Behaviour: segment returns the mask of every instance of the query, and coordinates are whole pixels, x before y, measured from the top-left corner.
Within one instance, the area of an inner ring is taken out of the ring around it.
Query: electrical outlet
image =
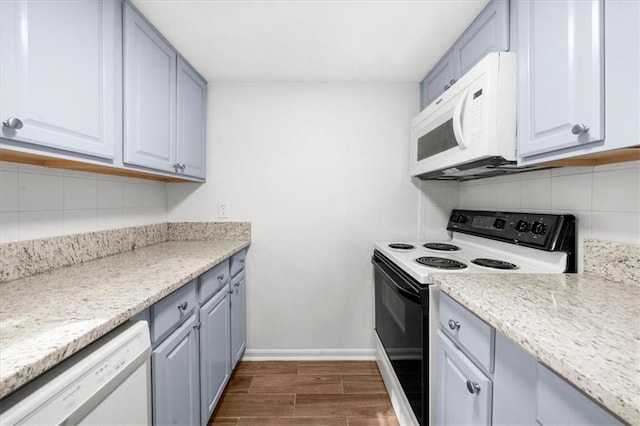
[[[218,218],[225,219],[229,218],[229,203],[227,202],[219,202],[218,205]]]

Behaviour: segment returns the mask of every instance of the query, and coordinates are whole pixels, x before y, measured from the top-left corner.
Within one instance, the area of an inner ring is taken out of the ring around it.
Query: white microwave
[[[410,175],[425,179],[463,180],[505,173],[516,167],[516,53],[502,52],[490,53],[412,120]]]

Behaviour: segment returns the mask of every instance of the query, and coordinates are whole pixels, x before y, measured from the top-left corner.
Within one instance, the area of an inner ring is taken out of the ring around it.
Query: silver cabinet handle
[[[476,382],[472,382],[471,380],[467,380],[466,383],[467,388],[470,393],[472,394],[479,393],[481,389],[480,385]]]
[[[577,135],[584,133],[588,133],[590,129],[589,126],[588,126],[584,124],[575,124],[572,128],[571,130],[572,134]]]
[[[186,167],[186,166],[187,165],[183,164],[179,166],[181,171],[184,171]]]
[[[193,325],[193,328],[197,330],[199,330],[201,326],[201,323],[196,323],[198,324]]]
[[[234,284],[234,287],[239,287],[240,283],[238,282]]]
[[[177,306],[179,310],[184,311],[186,310],[188,306],[188,302],[184,301],[184,302],[178,304]]]
[[[450,87],[451,86],[456,83],[456,79],[452,78],[449,83]]]
[[[455,330],[460,328],[460,324],[459,322],[452,319],[451,318],[448,322],[449,327],[451,330]]]
[[[220,282],[221,281],[224,279],[224,274],[221,274],[217,276],[217,278]]]
[[[180,168],[180,164],[178,163],[174,163],[176,164],[173,164],[174,171],[177,173]]]
[[[23,123],[19,118],[11,117],[1,123],[6,127],[17,130],[22,128],[23,127]]]
[[[233,289],[231,289],[226,292],[229,294],[233,294],[234,293]]]
[[[240,259],[240,262],[243,266],[245,262],[245,259]]]
[[[444,89],[445,91],[449,89],[450,86],[447,84],[445,84]]]

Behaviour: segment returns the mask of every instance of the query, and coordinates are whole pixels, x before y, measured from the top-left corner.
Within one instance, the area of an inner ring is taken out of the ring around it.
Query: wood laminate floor
[[[343,361],[328,362],[302,361],[280,362],[240,362],[233,375],[208,425],[211,426],[394,426],[398,425],[392,406],[375,362]]]

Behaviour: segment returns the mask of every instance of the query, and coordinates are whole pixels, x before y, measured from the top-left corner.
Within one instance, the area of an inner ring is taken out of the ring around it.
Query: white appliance
[[[145,321],[127,323],[95,342],[34,381],[26,385],[0,402],[0,426],[24,425],[59,425],[63,424],[96,425],[151,425],[150,353],[151,349],[148,326]]]
[[[411,150],[411,175],[424,179],[463,180],[496,175],[514,171],[516,167],[516,58],[515,53],[503,52],[490,53],[412,120]]]
[[[437,345],[437,334],[439,289],[433,284],[432,273],[500,273],[507,274],[576,272],[576,252],[575,217],[571,215],[463,210],[452,210],[446,230],[452,231],[452,237],[446,241],[424,242],[376,242],[373,256],[375,292],[376,359],[393,405],[401,424],[426,426],[434,423],[437,375],[434,362]]]

